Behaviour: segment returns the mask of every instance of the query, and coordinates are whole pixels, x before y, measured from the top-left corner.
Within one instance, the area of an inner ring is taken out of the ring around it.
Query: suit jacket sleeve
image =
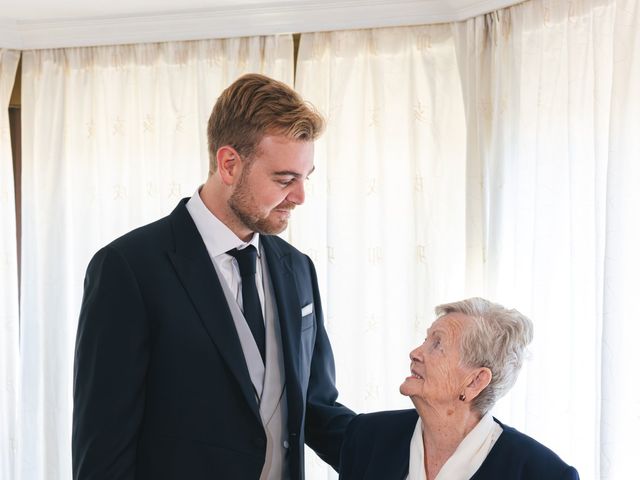
[[[134,273],[125,258],[113,247],[108,246],[98,252],[90,262],[85,279],[85,286],[77,333],[74,369],[74,399],[72,441],[73,479],[104,479],[108,478],[135,479],[135,455],[145,396],[144,379],[148,363],[148,331],[145,307]]]
[[[352,420],[348,427],[342,449],[340,471],[340,480],[400,480],[406,478],[409,470],[409,460],[410,444],[418,415],[415,409],[393,411],[377,412],[359,415]]]
[[[340,479],[350,479],[355,478],[355,466],[361,464],[360,453],[358,446],[358,442],[360,442],[360,448],[364,450],[367,438],[359,438],[361,420],[364,416],[360,415],[353,418],[353,419],[349,424],[342,444],[340,460],[340,467],[339,471],[340,475]]]
[[[313,287],[314,305],[316,316],[317,330],[310,370],[310,376],[306,404],[305,436],[307,444],[325,461],[337,471],[339,466],[341,446],[348,423],[355,416],[354,412],[337,402],[338,392],[335,385],[335,368],[334,359],[330,343],[324,326],[322,310],[315,269],[310,259],[308,259]]]
[[[563,473],[562,480],[579,480],[579,476],[577,471],[574,467],[570,466],[568,466],[566,470]]]

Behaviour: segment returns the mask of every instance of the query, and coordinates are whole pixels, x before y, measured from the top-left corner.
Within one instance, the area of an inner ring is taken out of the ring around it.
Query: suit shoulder
[[[101,248],[94,254],[87,268],[87,272],[91,271],[113,261],[119,262],[123,261],[131,267],[138,264],[146,264],[155,259],[168,248],[172,241],[171,226],[167,216],[148,224],[137,228],[117,238]]]
[[[182,198],[171,213],[159,219],[130,231],[111,242],[107,247],[128,250],[133,249],[135,251],[141,247],[146,251],[155,247],[165,248],[165,243],[169,240],[173,238],[172,229],[192,228],[194,232],[198,232],[187,209],[187,205],[189,198]]]
[[[171,229],[168,216],[155,221],[130,231],[110,242],[106,247],[112,247],[119,250],[128,250],[140,246],[148,248],[150,243],[157,242],[161,239],[169,236]]]
[[[111,252],[125,259],[127,263],[142,265],[157,261],[159,255],[164,255],[167,251],[175,249],[176,240],[175,235],[176,231],[182,228],[190,228],[197,234],[197,230],[187,210],[186,205],[189,198],[181,200],[170,214],[152,222],[134,229],[122,235],[101,248],[92,258],[90,265],[106,257]]]

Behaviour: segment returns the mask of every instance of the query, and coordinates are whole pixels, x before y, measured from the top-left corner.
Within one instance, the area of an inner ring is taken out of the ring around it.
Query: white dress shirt
[[[486,413],[478,424],[467,434],[452,455],[443,466],[434,480],[469,480],[481,466],[503,430],[499,424],[494,421],[491,413]],[[424,463],[424,450],[422,421],[419,417],[410,444],[410,465],[407,480],[426,480],[426,475]]]
[[[262,255],[259,242],[259,234],[255,232],[249,242],[244,242],[238,237],[206,207],[201,198],[198,189],[187,203],[186,207],[196,226],[203,240],[210,257],[217,270],[221,275],[235,297],[239,307],[243,312],[243,306],[240,271],[237,260],[226,252],[234,248],[243,249],[252,244],[256,249],[258,254],[258,260],[256,264],[256,284],[264,320],[265,316],[265,300],[262,270],[260,259]]]

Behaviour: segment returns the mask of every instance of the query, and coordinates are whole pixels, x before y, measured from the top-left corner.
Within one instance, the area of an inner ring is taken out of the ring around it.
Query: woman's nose
[[[411,361],[419,362],[421,359],[420,355],[419,348],[416,348],[409,353],[409,357]]]

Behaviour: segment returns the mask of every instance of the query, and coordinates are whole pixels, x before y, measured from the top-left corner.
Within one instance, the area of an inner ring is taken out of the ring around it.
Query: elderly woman
[[[578,479],[577,471],[563,462],[556,454],[538,442],[493,418],[489,412],[493,406],[515,383],[526,349],[532,338],[532,322],[516,310],[509,310],[479,297],[436,307],[437,319],[428,330],[425,342],[410,353],[411,373],[400,386],[400,392],[411,398],[416,409],[359,415],[350,424],[342,447],[340,479],[419,480],[509,480],[514,479],[567,480]]]

